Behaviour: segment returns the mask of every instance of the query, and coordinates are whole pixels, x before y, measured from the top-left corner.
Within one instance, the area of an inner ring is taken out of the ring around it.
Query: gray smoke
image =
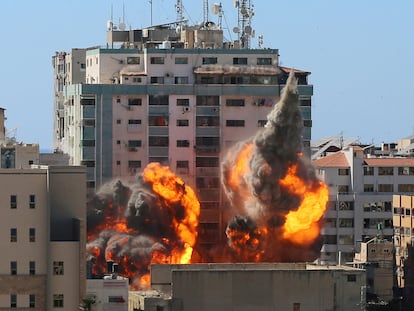
[[[261,248],[256,251],[261,254],[261,260],[293,260],[281,254],[268,254],[269,250],[281,249],[281,245],[290,244],[283,240],[279,229],[285,222],[286,216],[289,211],[297,210],[301,201],[300,197],[292,194],[280,185],[280,181],[285,177],[288,170],[294,164],[297,168],[297,175],[308,184],[318,182],[313,168],[309,162],[302,157],[302,136],[303,122],[299,106],[299,97],[297,89],[297,83],[292,71],[283,90],[280,100],[269,114],[265,127],[252,138],[235,146],[229,153],[222,166],[223,177],[222,181],[227,196],[232,206],[236,216],[228,225],[227,232],[231,248],[237,245],[237,230],[245,231],[250,228],[250,237],[255,240],[254,246]],[[246,173],[238,176],[237,187],[229,181],[233,173],[238,157],[243,157],[242,153],[246,146],[252,147]],[[266,228],[270,234],[262,235],[260,228]],[[239,249],[238,254],[243,252]]]

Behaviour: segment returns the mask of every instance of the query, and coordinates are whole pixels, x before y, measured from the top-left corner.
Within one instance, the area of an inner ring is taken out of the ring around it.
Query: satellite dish
[[[211,7],[211,12],[215,15],[219,14],[221,11],[221,4],[219,3],[213,3]]]
[[[247,26],[249,25],[245,26],[244,31],[245,33],[250,35],[252,33],[252,29],[251,26]]]
[[[120,23],[119,26],[118,26],[121,31],[124,31],[126,27],[125,23]]]
[[[234,27],[233,30],[234,33],[239,33],[240,31],[241,30],[237,27]]]

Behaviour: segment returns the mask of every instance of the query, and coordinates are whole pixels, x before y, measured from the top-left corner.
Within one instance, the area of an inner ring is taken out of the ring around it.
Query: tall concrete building
[[[398,157],[372,157],[369,148],[351,145],[340,151],[335,152],[313,161],[320,177],[328,185],[330,193],[327,212],[324,217],[324,226],[322,230],[323,242],[321,257],[322,262],[334,263],[338,261],[340,253],[343,261],[352,262],[355,252],[359,252],[360,242],[366,242],[377,236],[392,242],[394,231],[392,205],[394,194],[408,194],[414,192],[414,158]]]
[[[2,254],[0,261],[0,308],[8,309],[13,308],[34,308],[34,310],[74,310],[78,308],[79,304],[85,293],[86,274],[85,270],[86,216],[86,173],[84,167],[74,166],[70,167],[50,166],[34,166],[28,169],[12,168],[0,169],[0,203],[3,208],[1,223],[0,249]]]
[[[53,58],[55,94],[54,148],[70,156],[70,164],[87,166],[87,186],[89,191],[95,191],[104,183],[116,178],[133,181],[139,172],[151,161],[167,165],[197,191],[201,206],[200,226],[206,243],[216,244],[224,204],[220,181],[220,164],[227,148],[238,142],[251,137],[266,123],[267,115],[278,100],[290,71],[294,70],[298,81],[298,89],[304,126],[303,139],[305,153],[309,155],[311,134],[311,101],[313,86],[307,83],[309,72],[279,66],[279,50],[267,48],[251,48],[249,42],[251,34],[246,32],[237,40],[227,43],[223,37],[223,30],[212,22],[194,26],[185,25],[180,22],[124,31],[124,25],[115,26],[112,21],[108,22],[106,47],[92,47],[56,53]],[[246,5],[248,1],[241,1],[239,9]],[[222,9],[214,5],[217,12]]]

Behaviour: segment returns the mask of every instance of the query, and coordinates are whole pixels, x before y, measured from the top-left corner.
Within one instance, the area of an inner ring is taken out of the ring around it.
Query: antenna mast
[[[250,40],[253,35],[254,37],[254,32],[251,26],[251,20],[254,15],[254,11],[253,10],[254,6],[251,2],[251,0],[235,0],[234,5],[238,10],[238,27],[239,33],[238,31],[240,46],[242,48],[246,48],[246,49],[250,48]]]
[[[208,20],[208,0],[203,0],[203,17],[204,27],[207,24]]]
[[[176,6],[177,18],[177,22],[180,22],[180,25],[183,20],[183,5],[181,0],[177,0]]]

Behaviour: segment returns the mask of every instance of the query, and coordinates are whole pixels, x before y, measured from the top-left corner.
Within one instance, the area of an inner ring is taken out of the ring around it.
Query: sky
[[[258,48],[258,36],[263,35],[263,47],[279,49],[280,65],[310,71],[309,83],[313,85],[314,93],[312,100],[312,139],[317,140],[341,135],[345,138],[357,138],[362,143],[373,143],[392,142],[414,134],[414,98],[410,94],[410,89],[414,88],[414,42],[413,38],[414,22],[414,1],[408,0],[387,1],[383,0],[300,0],[280,1],[250,0],[254,7],[252,23],[255,35],[251,42],[251,48]],[[40,144],[40,150],[51,150],[53,145],[53,76],[52,57],[56,51],[69,51],[73,48],[84,48],[106,44],[106,25],[111,16],[115,24],[123,21],[128,29],[142,28],[154,24],[176,22],[176,0],[40,0],[14,0],[2,2],[0,16],[3,25],[0,29],[1,46],[0,53],[0,107],[6,109],[6,130],[20,142]],[[232,30],[238,23],[234,0],[222,0],[224,38],[231,40],[238,39]],[[203,20],[203,8],[206,0],[182,0],[184,17],[191,25]],[[217,23],[219,17],[211,13],[210,8],[215,1],[209,0],[209,19]]]

